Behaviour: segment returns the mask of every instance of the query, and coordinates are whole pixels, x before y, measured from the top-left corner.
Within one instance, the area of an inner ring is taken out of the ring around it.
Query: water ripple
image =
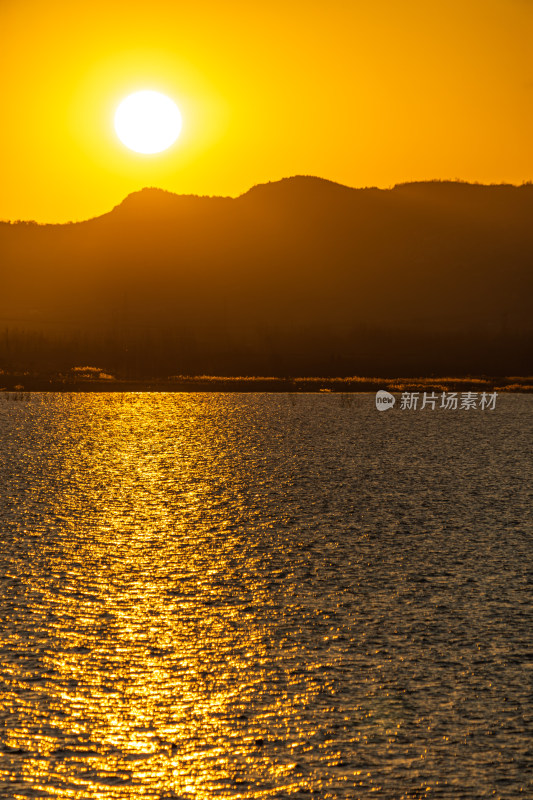
[[[0,555],[1,613],[0,796],[8,798],[71,798],[103,800],[130,798],[370,798],[519,798],[531,792],[531,583],[529,573],[531,546],[531,398],[505,395],[494,412],[376,413],[371,396],[190,394],[34,395],[25,404],[0,400]]]

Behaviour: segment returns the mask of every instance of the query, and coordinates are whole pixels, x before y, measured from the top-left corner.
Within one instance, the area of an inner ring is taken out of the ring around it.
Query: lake
[[[0,397],[0,796],[8,798],[75,798],[80,800],[258,798],[517,798],[532,792],[531,724],[532,646],[531,517],[533,477],[531,446],[533,395],[499,395],[495,410],[375,410],[374,394],[138,394],[37,394]]]

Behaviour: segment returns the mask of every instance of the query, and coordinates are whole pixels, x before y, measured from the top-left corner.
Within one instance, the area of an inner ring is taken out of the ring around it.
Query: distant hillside
[[[313,177],[296,177],[255,187],[239,198],[179,196],[154,188],[132,194],[109,213],[86,222],[64,225],[0,224],[0,368],[62,369],[95,359],[102,368],[125,374],[213,373],[218,374],[377,374],[456,373],[531,374],[532,317],[530,312],[533,256],[533,186],[486,186],[447,182],[411,183],[389,189],[353,189]]]

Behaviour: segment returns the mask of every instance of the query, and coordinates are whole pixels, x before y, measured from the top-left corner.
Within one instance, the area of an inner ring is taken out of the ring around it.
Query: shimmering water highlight
[[[531,397],[501,396],[494,412],[375,412],[374,395],[133,394],[129,395],[34,395],[26,402],[0,401],[0,674],[0,797],[117,800],[124,798],[385,798],[526,798],[531,786],[531,581]]]

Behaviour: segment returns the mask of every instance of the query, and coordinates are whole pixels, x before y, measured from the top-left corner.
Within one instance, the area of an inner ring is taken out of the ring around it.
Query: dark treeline
[[[36,375],[67,375],[73,367],[92,366],[116,377],[126,379],[165,378],[176,375],[275,375],[281,377],[303,377],[309,375],[336,376],[366,375],[372,377],[398,375],[411,376],[449,374],[524,375],[531,374],[522,336],[482,336],[474,331],[466,338],[457,332],[444,337],[438,332],[427,332],[422,335],[418,329],[392,330],[359,328],[340,336],[332,332],[300,332],[287,339],[270,334],[252,339],[243,335],[231,344],[213,330],[213,336],[199,340],[174,332],[149,331],[122,339],[111,334],[99,336],[78,332],[72,335],[5,329],[0,337],[0,363],[7,373],[26,372]]]
[[[67,225],[0,224],[0,368],[8,371],[65,372],[77,365],[95,365],[119,377],[164,377],[177,374],[262,375],[530,374],[533,331],[530,309],[533,244],[533,186],[483,186],[455,183],[406,184],[390,190],[351,189],[314,178],[295,178],[256,187],[238,199],[182,197],[151,188],[130,196],[109,214],[87,222]]]

